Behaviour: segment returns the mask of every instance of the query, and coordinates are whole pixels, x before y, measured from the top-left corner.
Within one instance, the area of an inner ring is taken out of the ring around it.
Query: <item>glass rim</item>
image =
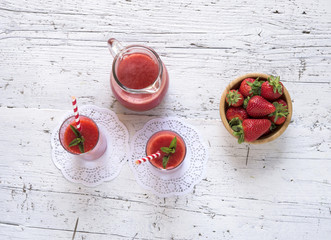
[[[140,45],[131,45],[124,47],[114,58],[114,60],[112,64],[112,74],[117,84],[124,90],[131,93],[141,94],[142,93],[148,93],[147,91],[153,86],[158,79],[161,79],[161,77],[163,73],[163,65],[161,60],[158,54],[151,48],[146,46]],[[141,89],[137,89],[129,88],[123,85],[119,80],[116,73],[115,67],[120,55],[122,55],[126,52],[134,48],[141,48],[147,50],[155,56],[153,57],[156,57],[158,65],[158,74],[156,78],[151,85]]]
[[[91,118],[85,115],[81,115],[81,114],[78,116],[88,118],[90,120],[96,125],[98,132],[98,139],[94,147],[87,152],[81,153],[76,153],[72,152],[65,147],[64,144],[61,139],[61,129],[62,129],[64,124],[70,119],[72,118],[75,119],[75,116],[73,115],[68,117],[64,120],[63,121],[59,129],[59,138],[61,146],[69,153],[74,155],[81,156],[85,155],[89,153],[94,150],[98,143],[99,143],[100,137],[100,131],[98,126],[96,122]],[[69,122],[68,127],[70,124]]]
[[[174,133],[179,136],[184,144],[185,149],[185,153],[182,160],[181,161],[176,167],[170,168],[168,169],[160,168],[156,166],[150,161],[148,161],[152,166],[158,170],[163,171],[165,172],[174,170],[181,166],[185,159],[186,158],[187,150],[186,144],[183,138],[178,132],[171,130],[163,129],[165,130],[161,130],[154,133],[150,136],[146,144],[145,151],[146,156],[147,154],[147,148],[148,144],[152,137],[161,132],[170,132]]]

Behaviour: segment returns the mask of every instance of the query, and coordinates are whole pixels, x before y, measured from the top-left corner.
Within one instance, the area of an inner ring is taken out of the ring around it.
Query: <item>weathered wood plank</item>
[[[53,165],[50,158],[50,148],[48,140],[57,120],[63,115],[63,111],[28,109],[10,109],[2,108],[1,113],[1,123],[12,116],[11,121],[7,123],[12,132],[12,137],[1,135],[5,149],[17,144],[16,152],[3,152],[1,158],[5,160],[1,163],[0,189],[3,203],[1,211],[6,212],[1,222],[14,224],[17,229],[23,228],[22,236],[27,232],[32,235],[37,235],[45,229],[50,229],[58,234],[58,239],[68,235],[76,218],[80,216],[82,236],[95,236],[121,238],[125,239],[140,233],[135,237],[167,239],[171,237],[189,239],[205,235],[216,239],[219,234],[229,234],[225,236],[244,237],[238,230],[247,225],[246,230],[255,236],[268,237],[263,229],[281,228],[285,231],[278,235],[273,231],[274,236],[284,237],[299,227],[301,236],[305,236],[305,229],[319,229],[322,240],[329,232],[328,225],[331,221],[330,186],[330,159],[322,152],[310,154],[310,146],[299,146],[301,142],[287,141],[285,136],[268,146],[250,146],[248,166],[244,165],[247,151],[246,145],[238,145],[226,131],[218,120],[189,119],[185,121],[197,127],[209,143],[210,159],[207,167],[206,178],[196,187],[191,195],[176,198],[160,199],[150,194],[138,186],[128,166],[124,167],[119,177],[113,181],[94,188],[89,188],[67,182]],[[130,115],[119,115],[120,119],[132,129],[139,129],[150,117]],[[181,219],[186,219],[181,229],[169,232],[167,228]],[[31,143],[24,136],[33,134],[38,140],[39,148],[30,148]],[[283,140],[289,143],[292,150],[301,147],[302,154],[289,152],[286,147],[280,145]],[[4,229],[13,228],[13,225],[3,224]],[[221,227],[224,221],[228,223],[225,228]],[[91,220],[99,224],[91,226]],[[260,226],[250,230],[248,226]],[[130,184],[138,187],[127,188]],[[108,219],[108,221],[99,221],[98,219]],[[131,228],[120,228],[127,225]],[[188,229],[192,229],[187,235]]]

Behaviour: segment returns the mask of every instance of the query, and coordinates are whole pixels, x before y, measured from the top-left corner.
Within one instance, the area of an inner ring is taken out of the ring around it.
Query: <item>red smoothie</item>
[[[143,53],[131,53],[118,60],[115,66],[115,71],[118,81],[124,86],[131,89],[142,89],[151,86],[159,77],[161,81],[159,89],[154,93],[133,93],[125,90],[116,82],[113,72],[111,75],[111,85],[112,91],[117,100],[124,106],[135,111],[145,111],[153,108],[160,104],[167,91],[169,83],[168,71],[162,62],[160,67],[159,67],[159,63],[155,57],[153,58],[147,54]],[[161,73],[159,68],[162,69],[162,75]]]
[[[83,144],[84,144],[84,152],[87,152],[93,149],[96,145],[99,139],[99,131],[97,125],[90,119],[86,117],[80,115],[81,130],[80,132],[82,136],[83,136],[85,140]],[[63,143],[66,149],[71,152],[75,154],[81,154],[81,152],[78,146],[78,145],[70,147],[69,146],[69,145],[73,139],[77,138],[76,136],[70,127],[70,125],[68,125],[64,133]],[[76,124],[73,120],[70,124],[76,128]]]
[[[125,86],[129,88],[136,89],[142,89],[147,87],[153,84],[156,79],[157,79],[159,70],[158,65],[152,58],[145,54],[135,53],[136,54],[131,54],[124,57],[122,61],[118,64],[117,74],[119,81]]]
[[[148,141],[146,148],[146,154],[149,155],[156,153],[158,151],[160,151],[161,155],[160,157],[150,160],[151,164],[160,169],[164,169],[162,164],[163,158],[163,157],[167,154],[161,151],[161,147],[169,147],[169,146],[171,142],[176,136],[177,140],[177,144],[175,153],[171,154],[171,155],[167,164],[166,169],[169,170],[173,169],[180,165],[183,161],[185,157],[186,153],[186,146],[184,141],[181,136],[174,132],[164,130],[166,131],[161,131],[154,134]]]

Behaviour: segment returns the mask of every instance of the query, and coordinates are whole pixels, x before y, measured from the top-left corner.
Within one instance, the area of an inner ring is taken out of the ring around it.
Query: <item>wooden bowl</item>
[[[270,75],[259,73],[248,73],[233,80],[226,88],[223,93],[221,97],[220,106],[220,113],[221,119],[225,127],[230,134],[234,137],[239,138],[233,135],[233,131],[230,126],[226,118],[226,110],[228,109],[228,105],[225,100],[227,92],[228,92],[233,89],[239,89],[241,83],[244,79],[249,78],[255,78],[259,77],[260,80],[267,80],[267,78],[271,76]],[[277,126],[277,128],[272,132],[266,135],[261,136],[260,138],[254,141],[248,143],[257,144],[261,144],[269,142],[274,140],[277,138],[285,131],[289,124],[291,120],[292,114],[292,104],[290,96],[287,90],[284,85],[284,92],[280,99],[282,99],[286,101],[288,106],[288,111],[289,113],[287,117],[285,122],[281,125]]]

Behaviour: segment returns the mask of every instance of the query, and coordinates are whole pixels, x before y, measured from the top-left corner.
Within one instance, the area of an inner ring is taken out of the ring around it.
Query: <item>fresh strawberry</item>
[[[278,102],[279,104],[283,104],[282,105],[287,107],[287,102],[286,101],[282,99],[279,99],[275,101]]]
[[[230,121],[234,118],[238,117],[242,122],[243,120],[248,118],[248,115],[245,109],[241,107],[230,107],[226,112],[226,117],[228,121]]]
[[[276,124],[272,122],[270,128],[269,127],[268,131],[266,131],[263,135],[263,136],[267,135],[272,132],[277,128]]]
[[[279,76],[277,77],[271,76],[262,84],[261,89],[261,96],[270,101],[273,101],[279,98],[283,93],[283,85],[280,81],[280,77]]]
[[[243,141],[250,142],[257,140],[258,138],[268,131],[271,126],[271,121],[267,119],[245,119],[242,123],[238,118],[234,118],[234,119],[230,121],[230,125],[234,131],[234,135],[239,137],[238,142],[238,143],[242,143]]]
[[[260,95],[261,86],[263,82],[258,80],[258,77],[257,79],[249,78],[245,78],[241,83],[239,90],[245,97],[256,95]]]
[[[281,117],[276,120],[276,117],[274,116],[269,117],[270,120],[277,125],[280,125],[284,123],[286,119],[286,117]]]
[[[230,105],[228,106],[238,107],[242,105],[244,100],[244,98],[242,94],[237,90],[231,90],[227,93],[226,98],[226,102]]]
[[[253,96],[248,102],[246,109],[247,113],[252,117],[256,118],[260,118],[268,115],[274,112],[275,112],[276,108],[275,106],[260,96]]]
[[[289,113],[288,112],[287,104],[284,100],[280,99],[279,99],[274,102],[273,103],[276,109],[276,111],[270,114],[269,117],[270,120],[277,125],[280,125],[284,123],[286,119],[286,117]]]

